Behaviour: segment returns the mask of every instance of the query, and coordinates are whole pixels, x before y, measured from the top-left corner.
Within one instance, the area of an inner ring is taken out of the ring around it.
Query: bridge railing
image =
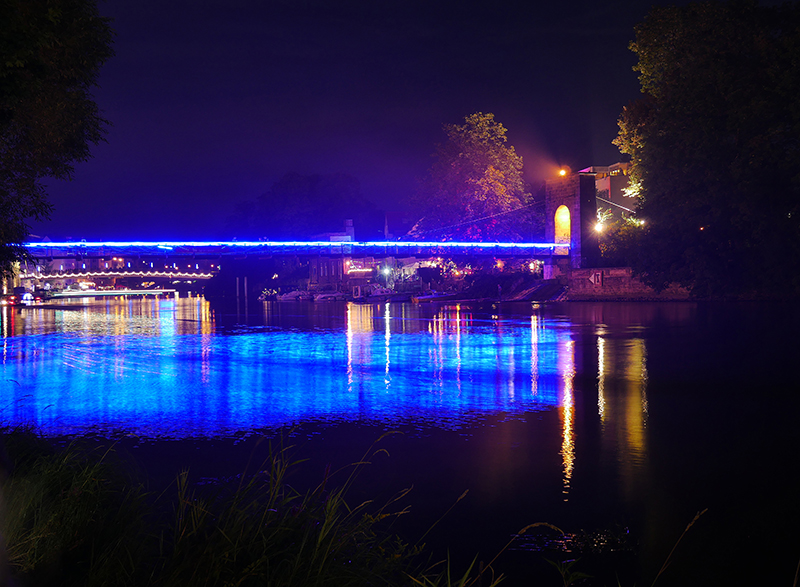
[[[26,243],[26,247],[34,257],[43,258],[107,257],[112,255],[185,256],[219,256],[256,254],[265,255],[381,256],[409,257],[413,256],[422,257],[468,255],[503,257],[546,257],[556,254],[556,247],[560,250],[564,248],[564,244],[527,242],[513,243],[411,241],[347,241],[339,242],[317,241],[108,241],[43,242]]]

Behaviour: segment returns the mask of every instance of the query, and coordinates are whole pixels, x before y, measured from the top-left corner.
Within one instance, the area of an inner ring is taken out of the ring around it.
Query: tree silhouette
[[[0,273],[7,275],[13,262],[26,254],[22,245],[28,238],[28,220],[47,218],[52,210],[41,181],[45,178],[67,179],[71,177],[75,163],[90,158],[90,146],[103,140],[106,122],[101,116],[91,94],[102,64],[113,55],[111,44],[113,35],[108,19],[100,17],[94,0],[9,0],[0,3],[0,155]]]
[[[436,240],[475,240],[498,241],[505,240],[520,241],[530,232],[533,219],[531,194],[527,192],[522,175],[523,162],[512,146],[507,145],[506,128],[494,119],[494,114],[477,112],[466,117],[464,125],[443,125],[448,141],[437,146],[435,154],[436,160],[412,201],[412,205],[421,218],[409,235],[413,237]]]
[[[639,216],[646,220],[631,263],[644,280],[660,289],[672,281],[691,288],[697,296],[787,295],[800,293],[800,66],[800,6],[760,7],[754,1],[694,3],[683,7],[655,8],[638,27],[631,48],[636,54],[643,96],[623,111],[616,144],[633,158],[630,173],[633,186],[639,190]]]

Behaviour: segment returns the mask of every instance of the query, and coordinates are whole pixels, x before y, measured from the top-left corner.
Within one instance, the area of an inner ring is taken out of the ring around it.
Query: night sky
[[[490,112],[508,129],[509,141],[524,158],[526,179],[539,185],[559,164],[579,168],[616,162],[620,155],[612,143],[622,107],[639,96],[634,56],[627,47],[650,5],[642,2],[516,2],[308,0],[111,0],[100,3],[100,13],[113,19],[116,55],[103,68],[95,98],[111,124],[106,142],[93,148],[94,159],[77,165],[72,182],[49,182],[49,193],[55,208],[50,221],[33,225],[33,234],[54,239],[216,239],[226,237],[223,224],[237,202],[255,199],[286,173],[346,173],[360,180],[363,195],[385,209],[397,210],[429,167],[435,143],[443,140],[442,123],[462,123],[464,116],[477,111]]]

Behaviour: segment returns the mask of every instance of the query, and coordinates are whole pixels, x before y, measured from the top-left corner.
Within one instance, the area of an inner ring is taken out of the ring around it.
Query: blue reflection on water
[[[47,434],[124,432],[149,437],[182,438],[217,435],[311,421],[372,421],[395,425],[405,423],[453,428],[488,413],[519,414],[557,405],[565,392],[564,363],[574,361],[565,324],[535,316],[512,319],[492,317],[477,319],[471,311],[457,306],[432,311],[411,305],[316,305],[266,303],[262,326],[229,328],[220,327],[206,301],[197,298],[174,300],[106,300],[60,309],[2,309],[2,400],[0,418],[7,423],[33,423]]]

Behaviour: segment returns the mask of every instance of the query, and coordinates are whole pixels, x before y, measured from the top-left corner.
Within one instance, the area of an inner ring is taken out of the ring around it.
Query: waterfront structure
[[[599,245],[595,229],[597,213],[595,178],[593,174],[579,172],[566,174],[546,182],[545,197],[545,240],[554,243],[554,252],[545,262],[544,278],[548,279],[555,278],[566,273],[571,269],[594,266],[599,260]]]

